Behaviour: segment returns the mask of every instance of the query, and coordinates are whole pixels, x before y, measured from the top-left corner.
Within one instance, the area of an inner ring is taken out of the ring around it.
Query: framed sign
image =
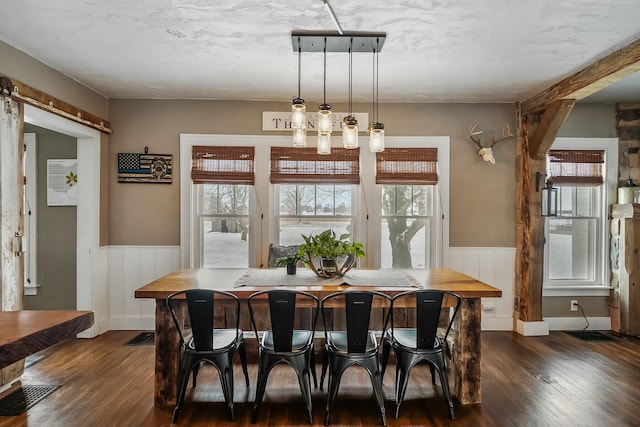
[[[172,155],[164,154],[117,153],[118,177],[118,183],[147,183],[172,184]]]
[[[77,206],[78,202],[78,190],[77,159],[47,159],[47,202],[48,206]]]

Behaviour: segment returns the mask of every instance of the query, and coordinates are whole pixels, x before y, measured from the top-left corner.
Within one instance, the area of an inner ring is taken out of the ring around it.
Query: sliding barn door
[[[0,95],[0,213],[1,217],[0,240],[1,257],[0,262],[0,272],[1,284],[0,288],[1,304],[0,311],[18,311],[23,309],[23,264],[22,247],[23,215],[23,187],[24,183],[23,164],[23,126],[22,105],[8,97]],[[24,365],[23,360],[1,369],[0,385],[5,384],[21,375]]]

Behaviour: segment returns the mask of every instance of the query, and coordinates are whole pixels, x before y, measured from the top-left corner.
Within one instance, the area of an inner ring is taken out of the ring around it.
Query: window
[[[449,139],[445,137],[405,137],[387,138],[385,153],[391,153],[394,147],[425,148],[437,149],[437,159],[430,163],[434,173],[419,172],[420,177],[429,176],[429,182],[416,181],[409,175],[401,182],[376,183],[384,174],[376,174],[376,154],[368,150],[333,148],[330,156],[318,156],[315,148],[293,148],[289,137],[278,136],[212,135],[182,134],[180,151],[180,213],[181,267],[267,267],[270,245],[293,245],[302,243],[301,234],[307,235],[331,228],[338,233],[350,233],[353,240],[363,243],[367,257],[358,261],[361,268],[392,267],[393,263],[389,224],[406,224],[404,237],[412,236],[410,240],[411,264],[414,268],[447,266],[448,257],[448,211]],[[407,165],[393,164],[388,159],[383,170],[397,175],[397,167]],[[382,209],[383,192],[389,207]],[[414,156],[408,164],[421,164]]]
[[[255,181],[254,170],[254,147],[227,147],[193,146],[192,151],[192,163],[191,176],[196,190],[196,202],[197,230],[199,245],[197,253],[198,266],[206,268],[240,268],[249,266],[250,198],[252,185]]]
[[[315,234],[331,228],[338,234],[352,234],[353,200],[353,184],[359,184],[359,149],[333,149],[331,155],[318,155],[315,148],[271,147],[271,181],[277,188],[277,203],[278,239],[280,245],[293,245],[302,243],[301,235]]]
[[[568,295],[576,295],[576,290],[582,289],[588,293],[589,289],[608,288],[609,267],[608,262],[608,231],[609,223],[607,215],[617,181],[617,140],[580,140],[559,138],[548,153],[547,160],[547,173],[558,191],[558,217],[546,217],[545,226],[546,244],[544,254],[544,295],[563,295],[562,290],[569,291]]]
[[[394,185],[382,185],[381,192],[381,268],[427,268],[431,266],[430,244],[432,237],[433,203],[434,186],[437,182],[437,148],[389,148],[384,152],[376,154],[376,184],[396,184]]]

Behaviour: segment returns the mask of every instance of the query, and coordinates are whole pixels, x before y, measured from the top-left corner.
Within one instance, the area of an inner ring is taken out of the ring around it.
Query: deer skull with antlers
[[[477,129],[479,123],[476,119],[471,125],[469,131],[469,136],[472,142],[473,142],[478,146],[479,150],[478,154],[486,161],[495,164],[495,160],[492,149],[499,142],[503,140],[508,138],[513,137],[513,135],[508,124],[503,127],[502,134],[500,137],[494,137],[492,141],[489,146],[485,147],[481,144],[479,137],[478,137],[483,131]]]

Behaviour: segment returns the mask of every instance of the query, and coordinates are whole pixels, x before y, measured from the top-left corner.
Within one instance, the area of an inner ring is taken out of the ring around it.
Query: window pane
[[[310,218],[303,218],[290,219],[280,218],[280,233],[279,244],[285,246],[302,244],[304,241],[301,235],[307,236],[311,234],[317,234],[331,228],[338,236],[351,233],[351,219],[346,219],[320,218],[316,219]]]
[[[381,225],[381,268],[427,268],[427,249],[428,221],[423,218],[418,219],[404,218],[387,218],[382,220]]]
[[[199,204],[200,208],[200,214],[236,214],[247,215],[249,211],[249,196],[250,186],[244,185],[203,184],[201,184],[202,188],[202,198]]]
[[[203,252],[201,266],[203,268],[244,268],[248,267],[248,217],[201,217],[200,224],[201,235],[203,247]]]
[[[397,186],[385,185],[382,190],[382,214],[386,216],[398,215],[405,216],[431,216],[432,212],[433,186],[422,186],[400,185]]]
[[[549,231],[548,252],[549,270],[548,277],[553,280],[594,280],[595,257],[593,247],[596,219],[561,219],[549,218]]]

